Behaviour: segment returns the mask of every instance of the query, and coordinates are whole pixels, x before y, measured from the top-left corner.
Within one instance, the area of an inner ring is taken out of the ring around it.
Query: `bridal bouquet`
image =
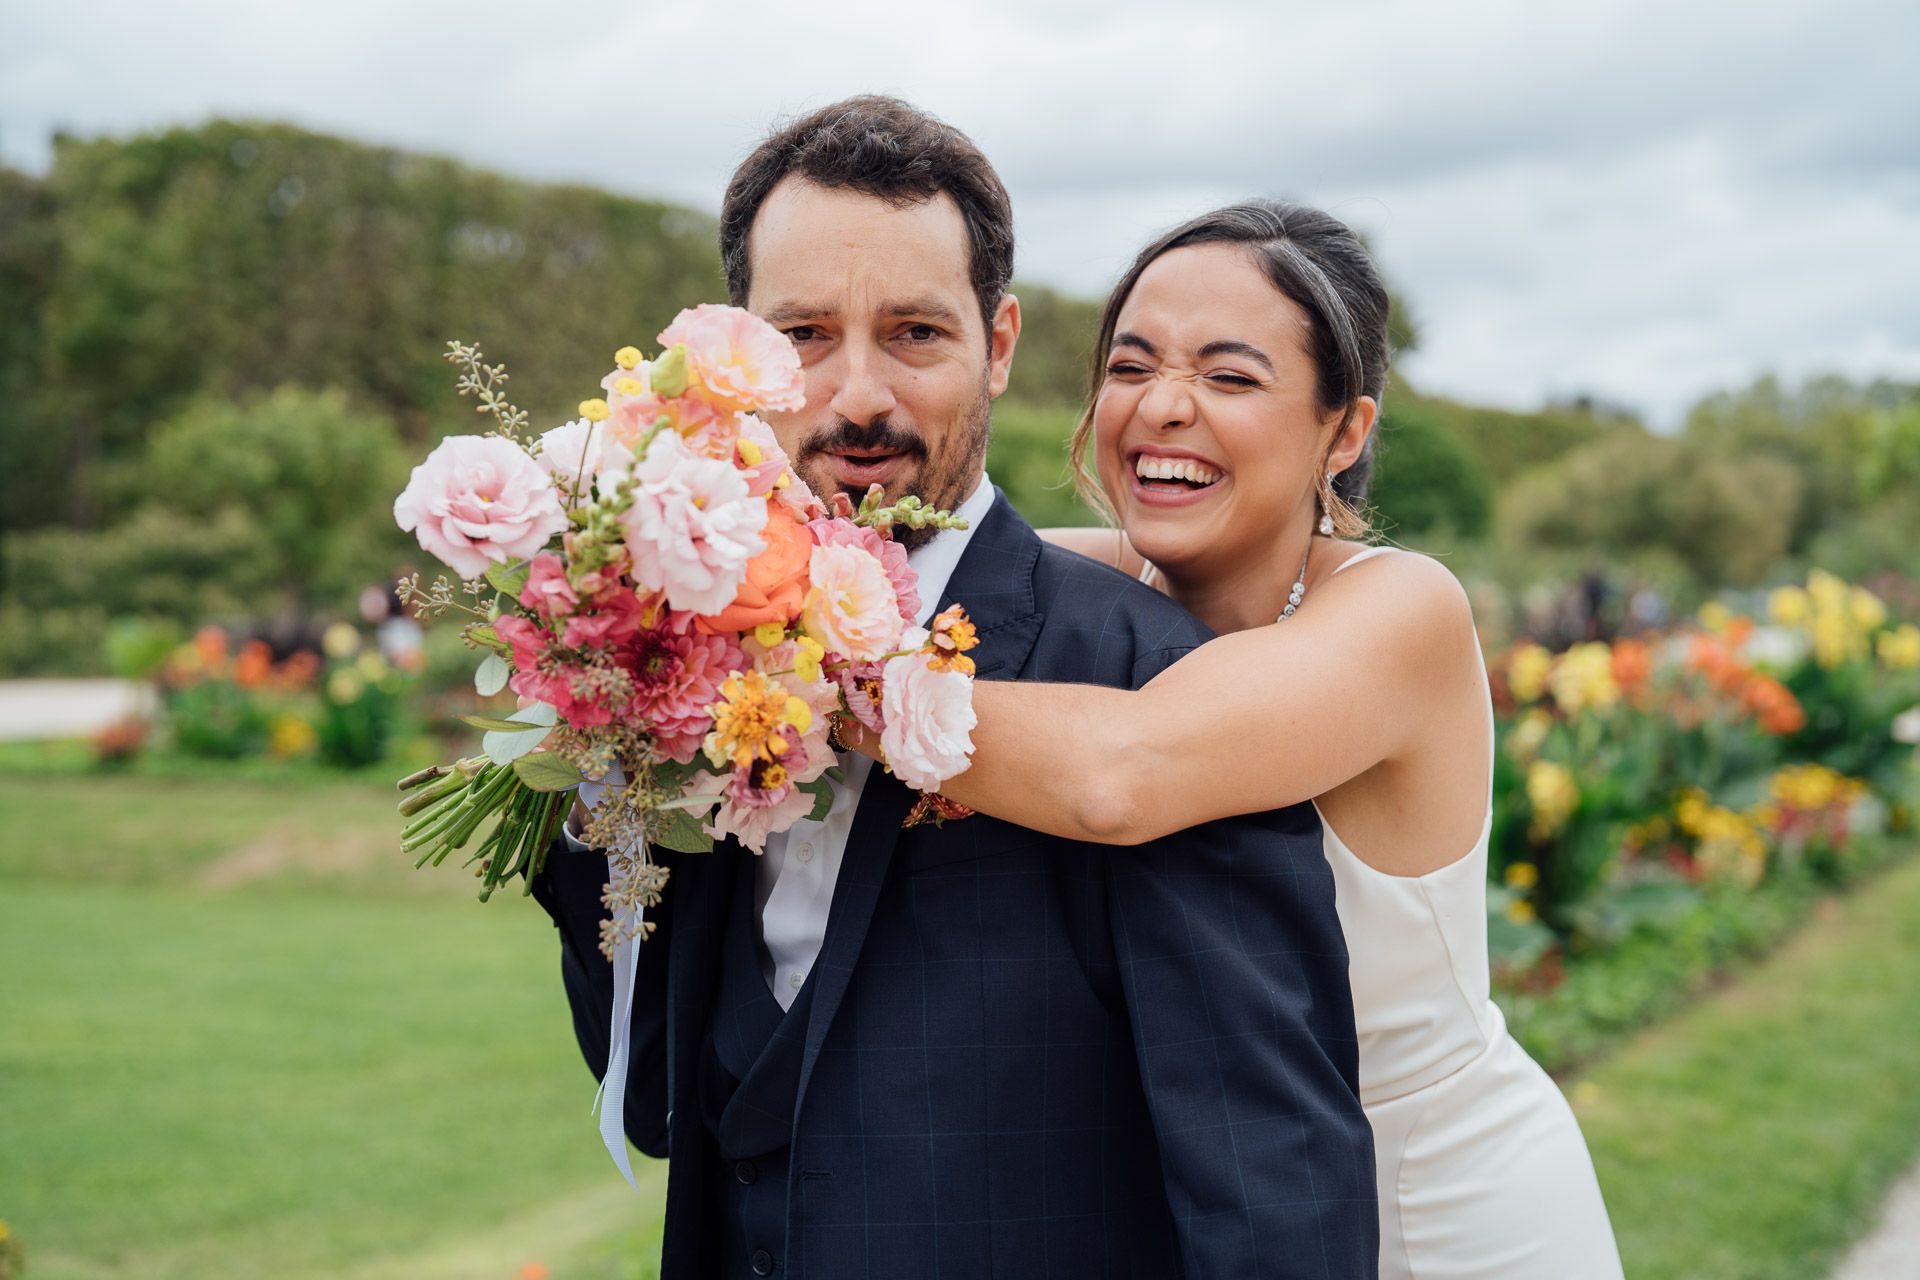
[[[831,717],[847,713],[878,734],[890,769],[924,792],[965,768],[970,749],[973,628],[958,605],[919,628],[915,576],[891,528],[956,527],[955,519],[910,497],[886,505],[876,486],[857,509],[842,495],[831,512],[801,481],[759,411],[793,411],[803,404],[802,368],[788,339],[748,312],[706,304],[682,312],[661,335],[655,360],[625,346],[577,419],[530,438],[524,414],[504,398],[505,367],[485,363],[478,349],[451,342],[447,358],[462,367],[459,386],[495,424],[488,434],[447,437],[414,472],[394,506],[398,524],[459,576],[422,587],[417,574],[399,585],[420,616],[466,612],[465,640],[483,654],[474,681],[483,696],[511,689],[523,704],[512,715],[463,717],[484,734],[481,753],[402,778],[403,848],[436,865],[492,825],[470,854],[485,900],[502,881],[535,873],[583,782],[597,798],[584,837],[613,861],[600,944],[607,955],[652,931],[641,908],[657,904],[668,875],[647,850],[704,851],[728,835],[758,853],[769,835],[828,809]]]

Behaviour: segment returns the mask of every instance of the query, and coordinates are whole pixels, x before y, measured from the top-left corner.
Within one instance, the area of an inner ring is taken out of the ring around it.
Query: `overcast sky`
[[[1771,370],[1791,377],[1824,370],[1920,378],[1920,6],[1909,0],[1750,0],[1746,3],[1327,0],[1312,5],[1241,0],[1148,4],[1075,0],[968,0],[964,3],[649,3],[171,0],[167,4],[13,0],[0,20],[0,160],[44,172],[52,130],[122,133],[224,115],[266,117],[461,158],[529,178],[573,180],[715,208],[726,172],[776,117],[859,91],[897,92],[967,130],[996,163],[1014,196],[1022,277],[1096,296],[1152,231],[1250,192],[1320,203],[1366,232],[1419,319],[1424,342],[1406,369],[1421,386],[1475,400],[1530,408],[1550,397],[1592,393],[1673,424],[1696,396]]]

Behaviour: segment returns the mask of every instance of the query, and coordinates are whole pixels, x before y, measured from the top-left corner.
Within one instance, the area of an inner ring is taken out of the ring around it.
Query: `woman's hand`
[[[836,749],[856,752],[879,762],[884,762],[879,736],[875,734],[850,713],[842,711],[834,713],[834,725],[829,741]]]

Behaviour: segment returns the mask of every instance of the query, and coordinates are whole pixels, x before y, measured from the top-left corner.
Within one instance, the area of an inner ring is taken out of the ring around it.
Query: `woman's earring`
[[[1322,514],[1318,524],[1318,532],[1323,536],[1331,536],[1334,531],[1334,524],[1331,515],[1333,496],[1331,485],[1324,472],[1321,478],[1321,502]]]

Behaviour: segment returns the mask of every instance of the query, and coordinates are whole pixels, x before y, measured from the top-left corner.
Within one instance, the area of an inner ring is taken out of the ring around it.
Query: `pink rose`
[[[796,411],[804,406],[804,377],[797,352],[787,337],[749,312],[734,307],[703,304],[681,312],[658,337],[663,349],[682,344],[687,348],[691,392],[722,406],[743,410]]]
[[[884,670],[882,750],[893,773],[918,791],[930,792],[967,768],[972,745],[970,734],[977,721],[971,702],[972,678],[953,670],[933,671],[928,653],[917,651],[888,660]],[[902,640],[902,646],[923,644],[928,633],[915,627]]]
[[[921,604],[917,589],[917,576],[911,567],[904,547],[872,529],[857,525],[844,518],[817,519],[808,526],[820,545],[846,545],[862,547],[879,559],[894,589],[903,623],[910,626],[915,624]]]
[[[812,585],[803,614],[804,629],[832,653],[863,661],[878,659],[894,647],[903,627],[896,592],[879,557],[859,545],[815,545],[811,555],[809,577]]]
[[[393,506],[399,528],[415,532],[421,546],[464,578],[478,578],[489,566],[532,557],[569,523],[548,473],[517,444],[498,436],[452,436],[442,441],[412,473],[409,482]]]
[[[732,603],[746,575],[748,563],[766,548],[760,535],[769,517],[766,501],[752,497],[741,474],[730,463],[697,456],[678,435],[663,432],[653,440],[645,458],[633,466],[632,506],[622,515],[633,580],[647,591],[661,590],[674,609],[714,615]]]

